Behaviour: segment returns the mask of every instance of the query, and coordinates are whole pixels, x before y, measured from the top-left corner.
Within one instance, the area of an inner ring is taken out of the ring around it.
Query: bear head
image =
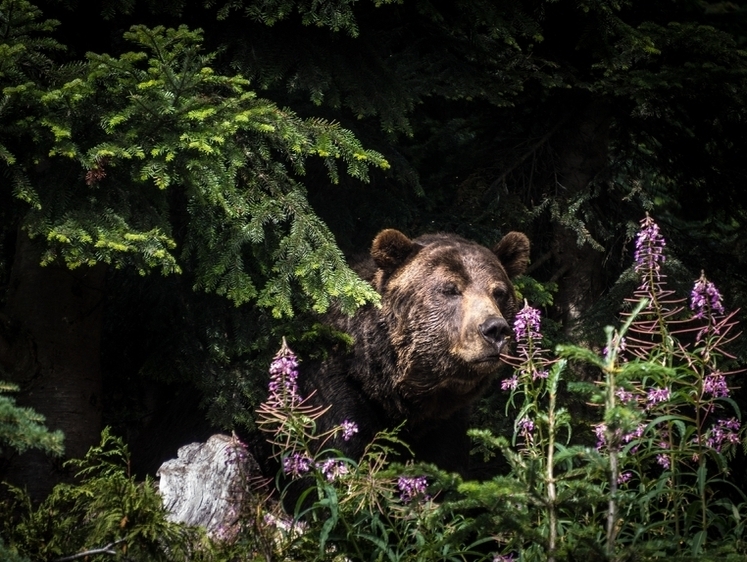
[[[392,387],[400,399],[404,412],[412,422],[437,418],[444,419],[465,406],[484,390],[501,364],[500,356],[512,335],[510,324],[517,310],[517,300],[511,279],[525,271],[529,258],[529,241],[523,233],[510,232],[491,249],[452,234],[433,234],[411,239],[397,230],[387,229],[378,234],[372,244],[371,256],[377,269],[370,281],[381,295],[381,320],[386,326],[394,360]]]

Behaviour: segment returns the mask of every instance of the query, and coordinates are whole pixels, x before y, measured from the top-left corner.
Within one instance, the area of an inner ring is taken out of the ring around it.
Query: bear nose
[[[479,325],[479,330],[482,336],[488,343],[497,347],[500,349],[510,334],[510,329],[508,324],[504,318],[496,316],[491,316],[486,321]]]

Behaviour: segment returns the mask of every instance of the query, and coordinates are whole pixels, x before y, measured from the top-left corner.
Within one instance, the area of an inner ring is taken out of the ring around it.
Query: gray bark
[[[160,478],[159,487],[163,503],[169,513],[168,518],[172,521],[205,528],[210,536],[219,539],[231,539],[238,530],[238,522],[247,501],[251,501],[251,482],[261,477],[259,466],[243,444],[237,438],[225,435],[213,435],[204,443],[194,443],[181,447],[178,451],[178,458],[163,463],[157,473]]]

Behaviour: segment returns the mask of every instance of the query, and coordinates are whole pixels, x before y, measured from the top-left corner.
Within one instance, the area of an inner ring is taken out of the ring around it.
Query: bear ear
[[[376,265],[387,274],[390,274],[402,265],[410,255],[420,249],[421,247],[399,231],[394,229],[387,229],[380,232],[374,239],[371,250],[371,255]]]
[[[509,278],[513,278],[524,273],[529,262],[530,246],[529,239],[523,233],[512,231],[504,236],[492,250],[501,262]]]

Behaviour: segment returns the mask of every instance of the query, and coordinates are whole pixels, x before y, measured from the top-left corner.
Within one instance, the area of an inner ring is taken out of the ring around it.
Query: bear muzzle
[[[490,316],[482,323],[478,327],[479,332],[482,337],[492,348],[497,359],[511,335],[511,330],[506,320],[499,316]],[[489,357],[494,354],[488,354]]]

